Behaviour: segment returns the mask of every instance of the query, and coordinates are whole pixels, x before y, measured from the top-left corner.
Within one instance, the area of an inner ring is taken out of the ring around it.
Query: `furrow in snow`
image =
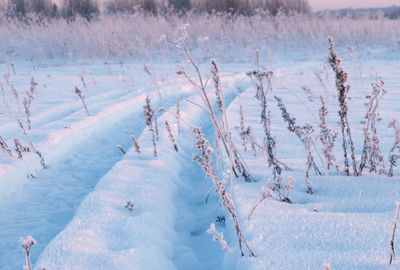
[[[33,181],[28,181],[10,197],[3,198],[0,211],[0,265],[0,269],[17,269],[24,263],[24,257],[18,241],[21,236],[33,235],[39,243],[32,249],[32,258],[34,262],[48,242],[63,229],[73,216],[82,199],[93,190],[97,182],[114,164],[120,160],[122,155],[115,145],[119,144],[127,150],[132,144],[130,135],[139,136],[145,125],[142,109],[144,103],[145,95],[141,95],[122,104],[115,105],[115,110],[107,108],[104,116],[92,117],[81,123],[86,130],[82,130],[72,133],[70,137],[62,138],[53,150],[59,153],[51,153],[49,148],[46,152],[53,155],[48,169],[39,171]],[[176,92],[168,90],[167,97],[160,102],[153,91],[153,104],[158,107],[175,101]],[[22,181],[18,178],[13,181]]]

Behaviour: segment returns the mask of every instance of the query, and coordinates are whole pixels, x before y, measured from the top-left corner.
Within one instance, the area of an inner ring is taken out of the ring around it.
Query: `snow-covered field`
[[[214,149],[216,132],[201,97],[183,76],[178,74],[175,61],[150,64],[147,73],[140,61],[117,62],[59,63],[55,60],[42,64],[22,60],[6,61],[1,67],[0,135],[4,143],[0,155],[0,269],[20,269],[26,260],[20,244],[20,237],[32,236],[38,242],[31,247],[31,258],[35,269],[322,269],[400,269],[397,260],[389,267],[390,240],[400,188],[400,170],[394,169],[394,177],[364,172],[363,177],[346,176],[343,171],[327,170],[318,136],[320,96],[325,97],[329,110],[329,125],[339,133],[333,150],[339,165],[343,167],[343,154],[334,75],[328,63],[326,55],[312,57],[300,56],[291,61],[288,57],[262,57],[260,65],[267,71],[273,71],[272,90],[267,95],[268,108],[271,112],[271,132],[276,140],[276,157],[291,168],[281,174],[286,181],[290,175],[294,180],[293,189],[289,195],[292,204],[280,201],[278,196],[265,199],[255,208],[273,175],[263,143],[264,133],[260,118],[261,111],[254,86],[246,73],[255,69],[254,60],[236,63],[224,62],[219,63],[226,108],[227,121],[235,144],[255,181],[248,183],[242,177],[234,178],[233,188],[229,178],[226,190],[233,199],[241,228],[255,256],[240,256],[234,223],[211,182],[193,158],[198,152],[193,128],[198,125]],[[358,163],[362,154],[366,96],[372,92],[371,84],[383,79],[386,92],[378,108],[381,120],[376,123],[380,146],[387,170],[389,166],[388,156],[395,140],[394,130],[387,128],[391,120],[399,117],[400,70],[396,54],[382,58],[382,51],[356,52],[342,48],[344,69],[348,71],[350,84],[349,119]],[[289,132],[273,95],[280,97],[298,125],[304,125],[308,122],[313,126],[315,143],[312,152],[322,175],[309,174],[314,194],[308,194],[304,178],[307,157],[302,144],[294,134]],[[147,95],[151,98],[151,106],[157,111],[159,138],[156,142],[157,154],[154,158],[152,136],[143,113]],[[245,126],[250,126],[257,145],[254,153],[249,141],[244,151],[240,137],[241,107]],[[218,157],[216,148],[213,154],[216,173],[220,180],[231,172],[227,156]],[[234,254],[221,247],[207,231],[214,222]],[[207,88],[213,108],[218,111],[211,78]],[[14,145],[16,141],[30,148],[30,152],[22,152],[20,159]],[[206,78],[211,64],[205,59],[200,69]],[[174,149],[165,121],[167,121],[178,150]],[[88,113],[76,91],[76,87],[81,90]],[[132,135],[139,141],[140,154],[134,146]],[[195,74],[188,63],[186,68],[197,83]],[[35,149],[41,153],[46,167],[41,164]],[[394,251],[400,251],[400,243],[395,239]],[[321,82],[314,73],[320,74]]]

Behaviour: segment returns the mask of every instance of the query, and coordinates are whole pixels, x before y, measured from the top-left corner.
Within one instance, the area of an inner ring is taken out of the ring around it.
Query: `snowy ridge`
[[[263,131],[259,122],[260,113],[254,87],[245,87],[245,91],[230,104],[228,114],[234,141],[247,161],[251,172],[258,182],[254,183],[236,183],[236,205],[245,233],[250,240],[250,245],[255,248],[256,258],[244,258],[235,262],[235,269],[322,269],[326,263],[333,269],[388,269],[389,240],[396,204],[399,198],[400,177],[388,178],[383,176],[365,173],[363,177],[346,177],[333,171],[329,172],[329,176],[316,176],[313,172],[310,179],[315,192],[312,196],[307,194],[304,179],[304,171],[306,160],[304,149],[296,137],[288,132],[272,95],[282,97],[289,111],[300,125],[310,121],[318,133],[318,121],[311,113],[318,113],[318,97],[325,92],[313,93],[314,102],[307,102],[307,96],[304,92],[285,89],[285,85],[300,85],[291,83],[287,76],[277,71],[275,90],[269,93],[268,107],[272,112],[272,131],[278,142],[277,152],[279,157],[294,170],[285,172],[285,176],[293,176],[295,180],[294,188],[290,196],[294,204],[282,203],[272,198],[264,200],[256,209],[249,220],[248,215],[262,196],[261,188],[267,186],[268,178],[272,177],[271,168],[268,168],[266,157],[260,152],[254,156],[249,143],[247,152],[243,151],[241,138],[234,127],[240,125],[239,105],[243,105],[245,112],[245,125],[251,125],[255,134],[261,135]],[[380,109],[383,120],[378,131],[384,152],[394,136],[385,127],[393,114],[390,108],[394,105],[387,105],[398,100],[395,81],[391,77],[392,72],[382,67],[379,73],[386,82],[387,95],[383,99]],[[365,94],[371,91],[364,81],[374,81],[373,75],[362,78],[353,78],[351,107],[353,132],[359,143],[362,136],[362,124],[358,121],[363,118],[364,109],[361,105]],[[336,128],[337,106],[334,98],[329,98],[330,124]],[[336,143],[336,157],[341,161],[340,143]],[[395,262],[392,269],[398,269],[399,263]],[[318,87],[308,82],[312,90]],[[312,109],[309,113],[304,103]],[[290,75],[293,70],[285,67]],[[396,249],[400,248],[399,243],[395,243]]]

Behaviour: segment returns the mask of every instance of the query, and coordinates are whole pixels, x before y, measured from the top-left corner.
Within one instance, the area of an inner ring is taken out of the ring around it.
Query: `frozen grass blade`
[[[25,268],[28,270],[32,270],[31,262],[30,257],[30,250],[32,246],[33,245],[37,243],[35,239],[31,236],[28,236],[26,239],[22,238],[21,239],[21,245],[25,253],[25,256],[26,264],[24,268]]]
[[[338,100],[340,107],[339,113],[341,130],[343,139],[342,143],[344,154],[344,158],[345,172],[349,177],[350,173],[350,168],[349,155],[351,156],[353,169],[353,173],[355,176],[359,176],[354,150],[354,144],[352,139],[350,125],[348,119],[348,106],[347,102],[348,96],[351,86],[345,83],[348,81],[348,75],[341,66],[341,59],[337,55],[333,47],[333,39],[329,36],[329,63],[335,73],[336,79],[336,86],[338,94]]]
[[[395,236],[398,220],[399,213],[400,209],[400,203],[398,202],[396,202],[396,211],[395,216],[393,220],[393,224],[390,241],[390,247],[389,262],[389,266],[394,260],[396,255],[394,246]]]
[[[86,112],[88,116],[90,115],[88,109],[87,104],[86,106],[85,98],[81,90],[77,87],[75,87],[75,92],[78,96],[79,97]]]

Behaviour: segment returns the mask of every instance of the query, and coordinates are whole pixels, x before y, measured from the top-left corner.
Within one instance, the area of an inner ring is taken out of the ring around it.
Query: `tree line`
[[[311,9],[307,0],[165,0],[108,0],[101,4],[98,0],[63,0],[58,5],[52,0],[8,0],[3,8],[8,17],[12,17],[23,18],[30,14],[36,14],[40,16],[52,18],[59,17],[71,18],[80,16],[90,20],[100,13],[112,14],[123,13],[132,13],[140,11],[156,14],[164,12],[180,12],[193,11],[201,13],[206,13],[222,12],[245,15],[251,15],[258,11],[264,11],[272,15],[276,15],[279,13],[289,14],[294,13],[309,13]]]

